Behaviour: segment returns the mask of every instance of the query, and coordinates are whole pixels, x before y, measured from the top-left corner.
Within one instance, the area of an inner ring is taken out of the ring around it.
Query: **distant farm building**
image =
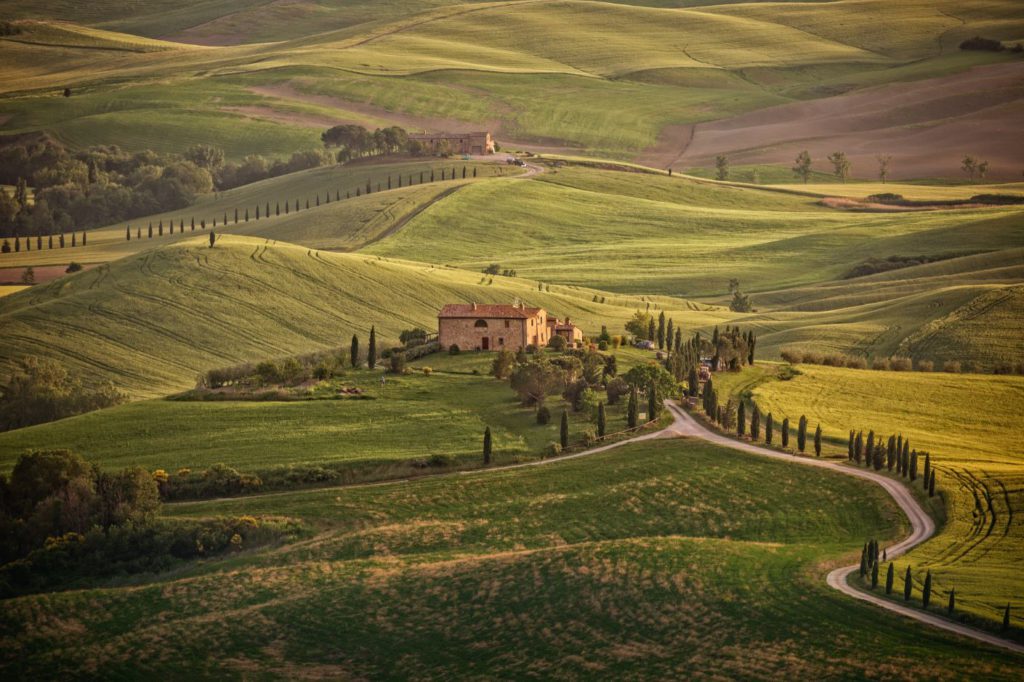
[[[544,309],[527,307],[522,304],[470,304],[446,304],[438,314],[439,341],[441,348],[446,349],[456,345],[460,350],[494,350],[507,349],[515,351],[530,345],[537,347],[546,346],[553,330],[547,325],[547,315]]]
[[[426,153],[433,154],[447,153],[452,154],[468,154],[479,155],[495,153],[495,143],[489,132],[472,132],[466,133],[409,134],[409,139],[418,142]]]
[[[569,347],[573,347],[582,342],[583,338],[582,330],[570,322],[572,321],[567,316],[564,321],[560,321],[557,317],[551,316],[547,316],[547,325],[550,331],[550,336],[558,335],[566,339]]]

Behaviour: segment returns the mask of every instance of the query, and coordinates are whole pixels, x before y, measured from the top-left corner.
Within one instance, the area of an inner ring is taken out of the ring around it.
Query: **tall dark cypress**
[[[879,566],[876,561],[872,566],[871,579],[871,588],[873,589],[877,588],[878,584],[879,570]]]
[[[905,575],[904,582],[904,601],[910,601],[911,598],[913,585],[912,580],[911,569],[908,564]]]
[[[750,434],[751,440],[756,442],[760,436],[760,414],[756,402],[753,406],[750,428]]]
[[[930,603],[932,579],[930,570],[927,571],[923,587],[922,596],[922,608],[927,609]]]
[[[483,440],[483,461],[484,465],[489,465],[491,461],[492,447],[492,435],[489,426],[485,428]]]
[[[563,449],[568,447],[569,439],[569,427],[567,411],[563,410],[561,417],[560,428],[560,444]]]
[[[367,362],[370,370],[374,369],[376,365],[377,359],[376,339],[375,326],[371,326],[371,329],[369,337]]]
[[[859,574],[862,578],[866,576],[868,568],[867,567],[867,560],[868,548],[866,543],[862,549],[859,567]]]
[[[603,402],[598,402],[598,408],[597,421],[598,437],[602,439],[605,435],[606,429],[606,422],[605,407]]]
[[[801,415],[798,424],[797,443],[797,447],[800,453],[804,453],[806,445],[807,420],[805,415]]]
[[[350,362],[352,367],[354,368],[358,366],[359,358],[359,341],[357,335],[353,334],[350,346]]]
[[[926,453],[923,471],[923,488],[927,489],[930,478],[931,470],[930,453]]]
[[[662,350],[665,348],[666,326],[666,317],[664,311],[661,311],[658,318],[657,335],[657,339],[658,348]]]
[[[948,600],[947,611],[947,616],[952,616],[954,612],[955,608],[955,588],[950,591]]]
[[[849,433],[848,448],[848,460],[852,461],[854,457],[854,444],[855,432],[851,429]]]
[[[916,481],[917,475],[917,470],[918,456],[916,450],[911,452],[910,461],[910,470],[909,477],[911,481]]]
[[[652,382],[648,387],[647,391],[648,399],[648,413],[647,420],[652,421],[656,419],[658,415],[658,398],[655,385]]]
[[[931,472],[929,481],[928,490],[929,497],[934,497],[935,491],[935,472],[934,467]]]
[[[860,464],[862,460],[863,449],[864,445],[863,438],[863,431],[858,431],[855,439],[854,452],[854,459],[857,464]]]
[[[815,453],[816,457],[820,457],[822,450],[822,429],[819,423],[816,427],[814,438],[814,443]]]
[[[765,444],[771,445],[773,440],[774,432],[773,414],[769,412],[766,418],[765,423]]]
[[[890,563],[888,569],[886,579],[886,585],[885,590],[887,595],[892,594],[894,583],[894,564]]]
[[[1005,631],[1009,630],[1010,626],[1010,605],[1011,604],[1007,603],[1005,608],[1004,613],[1002,624],[1002,630]]]
[[[741,399],[739,403],[737,417],[737,435],[741,437],[745,435],[746,425],[745,402]]]
[[[635,428],[638,424],[638,399],[637,390],[635,387],[631,389],[627,409],[627,424],[629,428]]]

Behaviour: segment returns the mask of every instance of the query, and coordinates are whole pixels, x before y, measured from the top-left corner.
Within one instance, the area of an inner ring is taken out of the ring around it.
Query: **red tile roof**
[[[528,319],[536,316],[543,311],[539,308],[523,307],[506,304],[446,304],[438,314],[438,318],[482,318],[515,319]]]

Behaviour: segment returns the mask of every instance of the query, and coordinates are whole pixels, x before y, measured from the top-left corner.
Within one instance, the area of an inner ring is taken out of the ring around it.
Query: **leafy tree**
[[[850,163],[844,152],[836,151],[831,154],[827,157],[833,168],[833,174],[845,183],[849,176],[850,167]]]
[[[729,306],[731,311],[738,312],[751,312],[753,309],[753,305],[749,296],[737,289],[733,294],[733,296]]]
[[[491,375],[498,379],[503,380],[509,377],[515,364],[515,355],[511,350],[505,349],[501,349],[495,356],[492,362]]]
[[[541,357],[536,357],[530,362],[517,364],[510,375],[510,383],[512,390],[517,393],[523,405],[542,405],[548,396],[563,392],[567,384],[566,372],[538,353]]]
[[[716,178],[720,181],[724,181],[728,179],[729,173],[729,165],[727,157],[723,155],[717,155],[715,160],[716,170]]]
[[[375,369],[377,358],[376,337],[375,326],[372,325],[369,337],[367,362],[370,370]]]
[[[819,457],[821,456],[822,448],[822,430],[819,424],[817,424],[814,439],[815,456]]]
[[[17,365],[0,393],[0,432],[55,420],[93,410],[113,406],[125,401],[126,397],[118,392],[108,383],[91,390],[84,388],[79,380],[69,375],[62,365],[52,360],[28,356]]]
[[[626,331],[638,338],[642,339],[647,337],[650,326],[653,322],[653,317],[648,313],[637,310],[632,317],[625,325]]]
[[[807,183],[811,174],[811,169],[812,161],[808,151],[804,150],[797,155],[792,171],[806,183]]]
[[[978,160],[970,155],[965,155],[962,160],[961,165],[961,170],[966,173],[971,181],[973,182],[977,173]]]
[[[353,334],[350,345],[350,362],[352,367],[355,368],[359,366],[359,341],[357,335]]]
[[[569,427],[568,414],[566,410],[563,410],[560,423],[560,443],[562,448],[564,449],[568,447],[569,439]]]
[[[802,453],[805,451],[807,430],[807,421],[806,416],[802,415],[798,421],[797,446],[798,450]]]
[[[492,434],[489,426],[486,426],[483,438],[483,461],[484,465],[488,465],[491,463],[492,447]]]

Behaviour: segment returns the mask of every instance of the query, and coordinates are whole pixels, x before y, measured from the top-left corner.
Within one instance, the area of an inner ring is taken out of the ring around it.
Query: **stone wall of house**
[[[543,314],[530,319],[472,318],[440,318],[438,322],[440,347],[445,350],[456,344],[462,350],[499,350],[503,348],[515,351],[528,345],[545,346],[550,338],[550,333],[545,323]],[[478,325],[479,321],[487,326]]]

